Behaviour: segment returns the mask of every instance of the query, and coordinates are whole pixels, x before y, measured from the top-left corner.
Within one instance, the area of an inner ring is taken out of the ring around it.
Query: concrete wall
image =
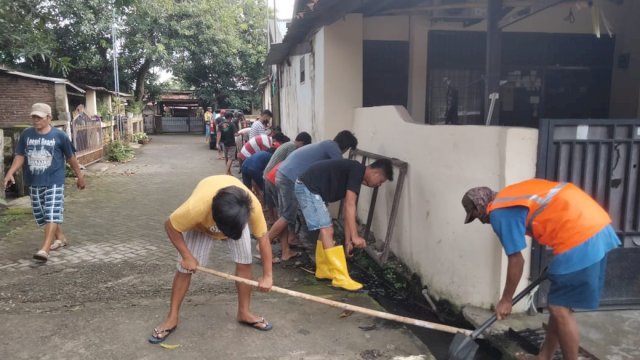
[[[391,246],[392,251],[415,272],[436,296],[444,297],[455,303],[489,307],[497,301],[501,293],[506,273],[506,257],[490,226],[477,222],[467,225],[463,224],[465,213],[460,201],[464,192],[474,186],[488,186],[497,190],[509,184],[534,177],[538,131],[534,129],[472,126],[433,126],[414,123],[407,111],[401,106],[362,108],[355,110],[353,131],[357,134],[361,149],[398,158],[410,164]],[[380,188],[373,224],[373,230],[379,239],[384,236],[396,183],[392,182]],[[367,209],[371,191],[363,187],[358,212],[360,219],[366,219]],[[527,278],[529,267],[527,263],[523,278]],[[527,285],[523,280],[520,287]]]
[[[86,91],[85,98],[85,113],[89,116],[93,116],[98,114],[97,111],[97,96],[96,91],[91,89],[87,89]]]
[[[290,64],[282,64],[281,93],[281,106],[280,110],[281,118],[281,126],[283,130],[289,137],[294,138],[296,134],[302,131],[307,131],[315,141],[319,136],[314,110],[314,97],[315,93],[313,85],[313,81],[314,53],[290,57]],[[300,58],[305,57],[305,81],[301,83],[300,74]]]
[[[311,43],[313,51],[308,54],[291,56],[280,66],[281,76],[281,111],[283,131],[290,136],[294,136],[301,131],[306,131],[311,134],[314,142],[332,138],[340,131],[351,128],[354,109],[362,106],[362,57],[363,27],[362,16],[358,14],[351,14],[328,26],[323,27],[313,36]],[[301,57],[304,57],[305,71],[305,81],[300,81]]]
[[[314,86],[315,92],[314,107],[318,136],[316,140],[332,138],[341,130],[352,128],[353,110],[362,106],[363,60],[363,20],[361,14],[351,14],[330,25],[324,27],[317,33],[314,48],[315,55],[314,62]]]
[[[50,104],[55,117],[56,108],[54,84],[50,82],[41,81],[4,74],[0,74],[0,89],[2,89],[2,94],[0,97],[0,126],[9,126],[19,124],[31,124],[31,118],[30,114],[32,104],[39,102]]]

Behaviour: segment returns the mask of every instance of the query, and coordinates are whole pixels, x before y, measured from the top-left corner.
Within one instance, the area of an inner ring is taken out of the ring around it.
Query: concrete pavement
[[[53,253],[46,265],[36,267],[30,258],[42,241],[42,233],[32,222],[13,230],[9,236],[0,233],[0,359],[158,359],[181,358],[254,359],[389,359],[421,355],[421,359],[432,359],[429,350],[405,326],[356,314],[344,317],[341,310],[277,294],[256,294],[253,299],[252,311],[265,317],[275,325],[271,332],[260,332],[235,322],[236,305],[235,284],[204,274],[196,274],[183,307],[181,323],[166,343],[181,345],[173,351],[149,344],[146,338],[167,312],[176,252],[164,233],[162,224],[170,213],[188,196],[197,182],[206,176],[223,173],[223,162],[215,159],[218,152],[209,150],[202,136],[153,136],[151,143],[137,150],[135,159],[125,164],[98,164],[88,167],[88,188],[80,192],[68,183],[63,227],[70,245]],[[274,269],[275,285],[381,310],[372,299],[363,294],[352,294],[331,289],[326,282],[317,282],[313,276],[297,267],[276,265]],[[212,252],[209,267],[228,272],[233,271],[226,244],[217,241]],[[254,264],[254,275],[261,274],[260,264]]]
[[[602,311],[579,312],[574,313],[580,330],[580,344],[582,348],[600,360],[635,360],[640,359],[640,346],[638,342],[640,331],[640,310],[600,310]],[[506,359],[512,359],[510,355],[522,350],[515,342],[504,335],[510,328],[516,331],[542,329],[544,324],[548,324],[548,313],[529,315],[525,313],[511,315],[505,320],[496,322],[488,329],[486,334],[490,336],[490,340],[507,355]],[[493,314],[489,310],[468,306],[463,309],[464,317],[476,326],[481,324]]]

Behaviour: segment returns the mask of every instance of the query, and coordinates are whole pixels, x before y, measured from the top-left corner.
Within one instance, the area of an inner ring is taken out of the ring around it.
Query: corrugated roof
[[[15,71],[4,68],[0,68],[0,72],[20,77],[33,79],[43,81],[68,85],[72,87],[80,92],[84,94],[85,90],[67,80],[68,79],[42,76]]]
[[[114,91],[112,91],[103,87],[98,87],[82,84],[84,85],[79,85],[84,88],[97,91],[101,91],[109,93],[113,95],[114,95],[126,98],[132,98],[134,94],[122,93],[117,93]]]

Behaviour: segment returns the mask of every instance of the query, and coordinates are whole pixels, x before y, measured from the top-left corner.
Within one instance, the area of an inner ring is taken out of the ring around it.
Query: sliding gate
[[[609,254],[606,283],[601,305],[609,307],[640,307],[640,119],[542,119],[540,128],[537,170],[537,177],[551,180],[572,182],[582,188],[607,210],[612,218],[614,227],[622,242],[622,246]],[[536,243],[533,248],[532,259],[532,274],[537,274],[550,260],[551,252],[541,247]],[[547,288],[542,288],[536,300],[536,305],[541,307],[546,305]]]

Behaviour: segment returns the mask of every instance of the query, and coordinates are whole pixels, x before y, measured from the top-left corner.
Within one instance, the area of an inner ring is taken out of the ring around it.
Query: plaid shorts
[[[209,254],[212,245],[215,240],[205,233],[197,231],[191,230],[182,233],[188,249],[198,262],[199,266],[206,266],[208,262]],[[229,246],[231,259],[236,263],[241,264],[252,264],[251,237],[248,225],[246,225],[240,238],[236,240],[230,239],[226,240]],[[190,273],[183,268],[179,262],[183,259],[178,255],[177,271],[184,273]]]
[[[225,161],[231,160],[235,160],[236,158],[237,149],[235,145],[231,146],[225,145],[224,148],[224,153]]]
[[[55,223],[60,224],[63,222],[64,200],[64,185],[51,185],[53,186],[37,187],[30,187],[30,196],[32,204],[32,211],[36,222],[38,226],[42,226],[48,223]]]

